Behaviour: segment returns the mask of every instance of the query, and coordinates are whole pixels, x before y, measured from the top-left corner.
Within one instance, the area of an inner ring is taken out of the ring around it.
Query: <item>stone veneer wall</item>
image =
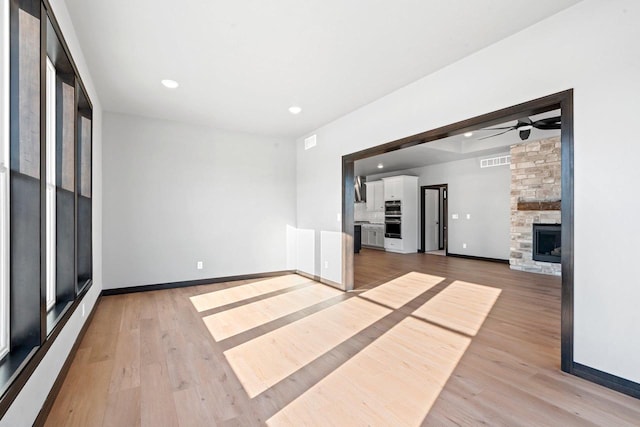
[[[532,260],[532,223],[561,223],[561,211],[546,211],[518,210],[518,202],[557,201],[561,199],[561,148],[560,136],[548,139],[535,141],[511,146],[511,228],[510,265],[511,269],[554,275],[561,275],[561,264],[536,261]]]

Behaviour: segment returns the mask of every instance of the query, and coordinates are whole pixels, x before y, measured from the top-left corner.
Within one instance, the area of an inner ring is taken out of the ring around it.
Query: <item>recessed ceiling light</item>
[[[463,134],[465,135],[464,136],[468,138],[472,136],[473,136],[473,132],[467,132]]]
[[[174,80],[169,79],[165,79],[160,82],[167,88],[174,89],[176,88],[180,85]]]
[[[290,108],[288,109],[291,114],[295,115],[299,114],[302,110],[301,107],[297,106],[293,105],[295,106],[288,107]]]
[[[381,169],[385,166],[381,163],[379,163],[377,166],[378,169]]]

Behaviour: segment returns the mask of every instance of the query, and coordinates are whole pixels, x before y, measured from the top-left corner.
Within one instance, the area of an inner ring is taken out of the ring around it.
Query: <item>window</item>
[[[47,56],[46,79],[46,308],[49,312],[56,303],[56,70],[51,60]]]
[[[2,7],[0,11],[0,26],[2,30],[0,34],[0,360],[9,352],[9,266],[8,262],[9,228],[8,218],[9,208],[9,168],[8,164],[9,158],[9,42],[9,17],[8,2],[2,2]]]
[[[63,38],[46,2],[39,0],[0,0],[0,419],[15,394],[7,391],[28,378],[48,351],[47,341],[56,339],[57,334],[77,308],[83,295],[92,283],[91,189],[92,107]]]
[[[46,262],[47,336],[51,333],[64,313],[77,297],[76,286],[76,192],[75,188],[76,160],[76,134],[81,131],[75,127],[78,119],[78,101],[76,97],[78,80],[75,75],[74,68],[62,41],[58,34],[50,17],[45,16],[47,37],[46,51],[47,63],[46,88],[46,133],[45,137],[46,153],[46,210]]]
[[[78,105],[78,124],[77,159],[78,159],[77,172],[77,247],[77,281],[78,291],[83,289],[92,281],[92,182],[91,178],[92,146],[92,123],[90,107],[84,91],[80,91]]]

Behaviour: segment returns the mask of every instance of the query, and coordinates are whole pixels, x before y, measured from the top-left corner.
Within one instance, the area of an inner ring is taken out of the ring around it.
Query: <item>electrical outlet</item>
[[[338,213],[337,216],[337,222],[341,222],[341,213]]]
[[[466,249],[467,248],[467,244],[465,243],[462,244],[463,249]]]
[[[457,213],[453,213],[455,214],[452,214],[452,219],[456,220],[457,218],[458,220],[459,216]]]
[[[471,217],[471,215],[470,214],[466,214],[466,218],[468,221]]]
[[[325,261],[324,264],[324,268],[327,269],[329,268],[329,264],[328,261]]]
[[[197,269],[199,270],[203,269],[203,263],[202,261],[198,261],[197,264]]]

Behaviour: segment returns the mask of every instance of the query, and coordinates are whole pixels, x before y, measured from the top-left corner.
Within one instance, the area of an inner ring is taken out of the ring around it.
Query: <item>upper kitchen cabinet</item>
[[[366,205],[367,211],[380,211],[384,210],[384,190],[382,181],[372,181],[366,183],[367,200]]]
[[[403,176],[395,176],[395,177],[382,178],[384,185],[384,199],[388,201],[393,200],[402,200],[403,192]]]

